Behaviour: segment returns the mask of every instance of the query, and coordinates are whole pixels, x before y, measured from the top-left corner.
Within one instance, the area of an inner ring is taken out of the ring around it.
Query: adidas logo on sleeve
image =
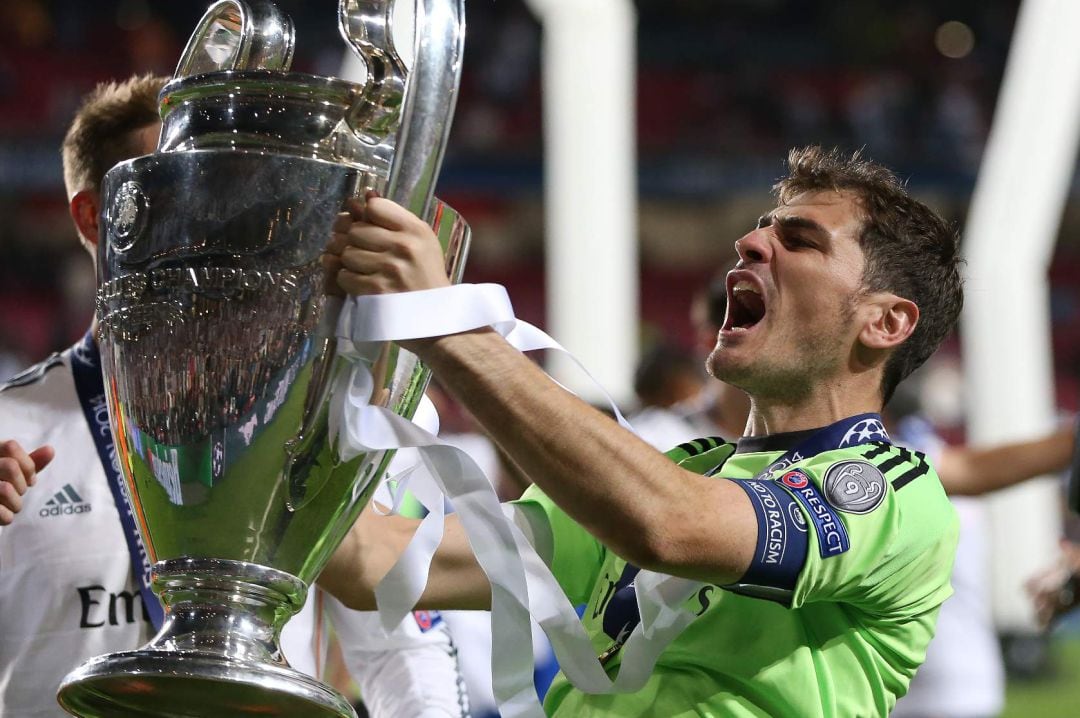
[[[71,484],[67,484],[44,504],[38,515],[44,518],[65,515],[85,513],[91,511],[91,505],[83,500]]]

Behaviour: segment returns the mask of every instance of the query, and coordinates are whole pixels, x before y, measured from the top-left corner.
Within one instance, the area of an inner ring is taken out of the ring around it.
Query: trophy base
[[[169,718],[225,718],[237,716],[335,718],[357,718],[345,697],[316,680],[289,667],[277,641],[283,624],[303,605],[307,588],[301,580],[280,570],[245,562],[202,558],[181,558],[162,561],[154,566],[153,586],[166,608],[164,624],[151,642],[140,649],[95,657],[66,676],[56,696],[63,709],[80,718],[119,718],[150,716]]]
[[[101,656],[85,664],[65,679],[58,694],[58,701],[66,711],[84,718],[120,718],[154,716],[165,718],[224,718],[238,716],[336,718],[357,718],[353,708],[338,692],[298,671],[280,665],[257,662],[243,662],[207,654],[143,649]]]

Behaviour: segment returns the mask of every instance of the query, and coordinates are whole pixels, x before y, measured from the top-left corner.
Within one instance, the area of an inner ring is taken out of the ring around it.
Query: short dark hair
[[[931,356],[955,325],[963,304],[959,235],[956,229],[925,205],[909,195],[903,184],[891,170],[863,158],[860,151],[847,155],[836,149],[826,151],[818,146],[792,149],[788,157],[789,175],[773,186],[780,202],[785,203],[802,193],[825,190],[848,191],[856,195],[864,215],[859,241],[865,257],[865,269],[862,281],[865,292],[888,291],[914,302],[920,310],[920,316],[912,335],[896,349],[886,362],[881,389],[883,403],[887,402],[898,384]]]
[[[723,327],[726,318],[727,302],[727,296],[726,277],[722,275],[711,280],[705,288],[703,296],[706,313],[706,319],[712,327],[718,330]]]
[[[704,383],[701,361],[683,347],[664,341],[648,349],[642,356],[636,368],[633,381],[633,389],[643,406],[657,406],[664,407],[670,405],[671,392],[673,384],[679,377],[691,377]]]
[[[158,94],[169,78],[147,75],[129,77],[126,81],[100,83],[88,94],[79,108],[63,140],[62,155],[65,185],[69,198],[84,190],[99,191],[103,177],[113,165],[130,158],[137,152],[131,133],[159,120]]]

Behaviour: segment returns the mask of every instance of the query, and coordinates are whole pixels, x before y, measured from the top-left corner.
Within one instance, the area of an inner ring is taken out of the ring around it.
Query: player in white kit
[[[0,388],[0,441],[0,479],[0,687],[0,715],[15,718],[52,718],[66,715],[56,702],[56,690],[65,674],[95,655],[139,648],[154,635],[152,596],[144,603],[114,491],[103,459],[112,441],[91,332],[77,345],[25,371]],[[372,717],[467,717],[468,705],[454,645],[438,613],[421,613],[407,620],[388,638],[381,634],[376,614],[351,611],[313,586],[304,610],[286,625],[282,637],[283,651],[293,667],[318,677],[323,670],[329,623],[341,641],[345,662]],[[83,243],[94,256],[97,239],[100,181],[112,164],[154,151],[160,128],[156,98],[166,78],[147,77],[101,85],[84,101],[64,141],[64,168],[71,213]]]

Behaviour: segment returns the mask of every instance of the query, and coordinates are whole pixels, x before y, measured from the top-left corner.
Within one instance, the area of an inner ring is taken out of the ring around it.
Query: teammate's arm
[[[28,453],[14,440],[0,441],[0,526],[10,525],[22,507],[22,497],[36,482],[36,474],[50,463],[55,453],[49,445],[40,447]]]
[[[468,718],[468,702],[455,645],[447,624],[437,612],[424,612],[423,620],[415,614],[409,614],[401,624],[387,633],[383,632],[378,615],[374,613],[350,610],[330,596],[324,596],[323,607],[339,645],[343,668],[359,688],[363,702],[370,715],[379,717]]]
[[[1070,425],[1037,439],[981,448],[962,446],[945,446],[934,464],[946,492],[953,495],[979,495],[1016,484],[1031,478],[1064,470],[1070,464],[1074,443],[1074,428]]]
[[[660,453],[553,382],[532,362],[490,329],[404,343],[427,363],[498,444],[557,505],[613,551],[641,568],[723,584],[738,580],[749,567],[757,542],[757,519],[746,493],[732,482],[706,478],[676,466]],[[369,197],[365,208],[354,205],[336,226],[324,265],[337,269],[339,285],[352,294],[378,294],[448,286],[440,248],[429,226],[399,206],[379,197]]]
[[[394,515],[379,515],[368,505],[318,578],[318,583],[350,608],[358,610],[373,610],[377,608],[373,590],[397,561],[420,524],[420,520]],[[417,608],[478,610],[490,608],[490,587],[486,577],[476,560],[457,515],[446,516],[443,538],[433,558],[426,587]]]
[[[1034,604],[1039,623],[1045,628],[1058,618],[1076,608],[1080,603],[1080,545],[1062,538],[1060,542],[1062,554],[1055,565],[1041,571],[1026,582],[1025,586]]]

